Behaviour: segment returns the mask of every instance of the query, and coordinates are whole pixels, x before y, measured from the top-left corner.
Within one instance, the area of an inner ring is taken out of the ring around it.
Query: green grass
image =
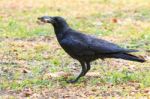
[[[141,55],[145,57],[150,57],[150,52],[149,54],[150,46],[150,21],[149,2],[146,0],[126,0],[122,1],[114,0],[78,0],[74,1],[70,0],[43,0],[32,0],[28,1],[24,0],[10,0],[12,1],[1,0],[0,3],[0,71],[0,96],[4,98],[8,97],[13,99],[15,97],[25,97],[26,92],[25,89],[28,88],[32,90],[32,94],[27,97],[34,98],[33,94],[37,94],[40,98],[44,92],[45,93],[44,97],[48,96],[49,97],[58,98],[57,91],[61,91],[61,95],[64,96],[70,92],[68,97],[73,97],[70,93],[74,92],[74,97],[81,98],[83,98],[86,94],[89,99],[93,99],[97,97],[102,98],[111,97],[133,97],[131,98],[149,97],[150,87],[150,62],[142,63],[144,64],[139,63],[120,60],[108,59],[103,62],[99,60],[92,63],[92,68],[89,72],[98,72],[100,76],[86,76],[80,79],[78,83],[74,84],[69,84],[64,81],[75,78],[74,73],[79,73],[80,68],[80,64],[69,57],[60,47],[55,37],[54,31],[52,26],[47,24],[43,25],[39,25],[36,21],[37,21],[37,17],[45,15],[60,16],[64,17],[72,28],[94,36],[112,41],[118,44],[123,47],[137,49],[142,50],[135,55]],[[55,77],[51,76],[51,74],[56,74],[61,71],[66,72],[66,75]],[[2,95],[1,92],[5,92],[6,94]],[[77,70],[73,69],[77,67]]]

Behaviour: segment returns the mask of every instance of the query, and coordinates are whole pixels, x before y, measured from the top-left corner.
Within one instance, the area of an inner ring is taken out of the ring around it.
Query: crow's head
[[[54,27],[58,28],[63,27],[69,26],[68,25],[65,20],[64,18],[57,16],[51,17],[53,16],[44,16],[40,17],[37,19],[44,23],[51,23]]]

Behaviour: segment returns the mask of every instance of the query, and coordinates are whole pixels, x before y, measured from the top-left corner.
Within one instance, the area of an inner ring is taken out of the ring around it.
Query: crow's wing
[[[73,31],[69,31],[68,35],[60,42],[60,44],[64,49],[65,51],[66,49],[66,52],[72,53],[76,55],[88,55],[103,54],[107,54],[120,53],[135,52],[138,50],[134,50],[126,49],[122,48],[117,45],[104,40],[100,39],[84,34],[83,34],[79,32],[75,31],[71,30]]]
[[[111,53],[109,54],[114,53],[122,53],[133,52],[137,52],[137,50],[133,50],[127,49],[122,48],[117,45],[104,40],[95,38],[90,36],[87,38],[91,39],[89,43],[89,48],[97,53],[107,54]]]
[[[68,51],[68,54],[72,54],[81,56],[82,55],[93,55],[96,53],[94,51],[90,50],[88,44],[84,41],[83,41],[82,37],[70,36],[69,36],[65,38],[60,42],[60,44],[67,53]]]

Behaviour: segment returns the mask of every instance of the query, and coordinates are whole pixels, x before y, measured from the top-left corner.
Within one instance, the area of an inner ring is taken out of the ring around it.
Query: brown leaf
[[[26,97],[28,97],[32,95],[33,93],[33,91],[29,88],[27,88],[23,90],[21,94],[21,96]]]
[[[118,19],[117,18],[113,18],[112,21],[114,23],[118,23]]]

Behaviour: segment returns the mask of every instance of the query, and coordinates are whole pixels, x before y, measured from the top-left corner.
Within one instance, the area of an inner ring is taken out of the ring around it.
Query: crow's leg
[[[85,75],[87,70],[86,67],[85,62],[80,62],[82,67],[82,70],[80,74],[78,75],[80,76],[76,76],[78,77],[73,80],[66,81],[69,83],[74,83],[78,81],[80,77],[84,76]]]
[[[90,62],[86,62],[86,70],[85,74],[90,70],[91,66],[90,67]]]

